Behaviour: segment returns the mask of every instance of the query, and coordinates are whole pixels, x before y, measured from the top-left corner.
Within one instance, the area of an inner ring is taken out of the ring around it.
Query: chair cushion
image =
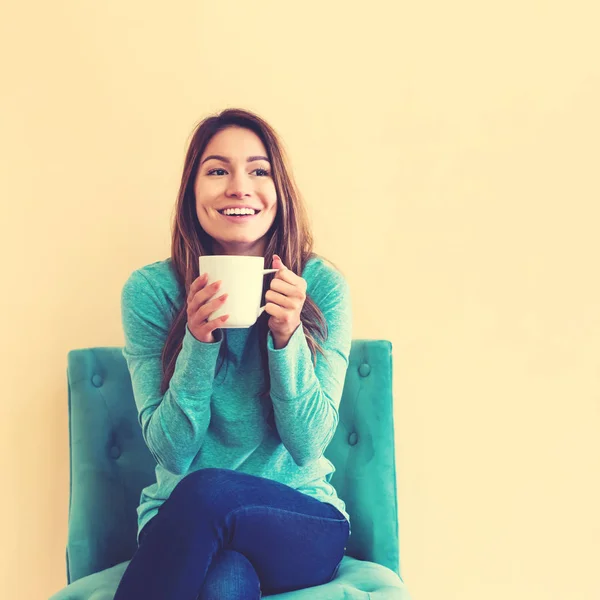
[[[349,556],[345,556],[334,580],[326,584],[306,589],[269,596],[273,600],[411,600],[408,592],[399,576],[389,569],[376,563],[357,560]],[[52,596],[49,600],[113,600],[116,590],[126,568],[130,561],[126,561],[102,571],[83,577]]]

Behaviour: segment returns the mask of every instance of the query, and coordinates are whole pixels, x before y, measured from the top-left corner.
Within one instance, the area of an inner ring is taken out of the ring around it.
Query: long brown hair
[[[211,116],[201,121],[195,128],[186,154],[173,222],[171,254],[172,266],[184,298],[183,306],[173,320],[162,353],[163,378],[161,384],[161,394],[165,394],[174,371],[177,357],[181,349],[187,321],[187,297],[191,284],[199,275],[198,256],[212,253],[212,239],[201,226],[197,218],[194,185],[201,157],[208,143],[215,134],[228,127],[235,126],[245,128],[255,133],[261,140],[267,151],[277,195],[277,210],[275,220],[267,235],[265,254],[265,266],[270,267],[274,254],[278,254],[286,266],[297,274],[301,274],[308,260],[313,257],[313,240],[304,204],[294,181],[284,149],[274,129],[256,114],[240,109],[228,109],[215,116]],[[320,343],[327,338],[327,325],[322,313],[312,299],[307,295],[301,314],[304,333],[314,361],[318,352],[324,354]],[[257,321],[262,361],[268,392],[270,384],[267,356],[268,315],[265,311]],[[220,355],[222,364],[227,353],[226,329],[222,329],[223,339]],[[267,291],[271,277],[266,277],[263,295]]]

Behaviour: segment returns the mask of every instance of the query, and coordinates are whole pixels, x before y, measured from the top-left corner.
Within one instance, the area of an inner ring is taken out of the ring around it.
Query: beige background
[[[170,220],[188,138],[197,120],[227,106],[242,106],[261,113],[283,136],[312,215],[318,250],[339,264],[350,282],[355,308],[355,337],[390,339],[394,345],[398,472],[403,576],[415,600],[599,599],[600,523],[600,286],[599,279],[600,49],[597,2],[512,0],[501,3],[471,1],[371,2],[177,2],[170,5],[132,0],[35,2],[6,6],[0,19],[1,91],[0,133],[2,258],[0,453],[1,459],[1,598],[44,599],[64,585],[68,487],[66,354],[70,348],[122,344],[120,290],[130,271],[169,254]]]

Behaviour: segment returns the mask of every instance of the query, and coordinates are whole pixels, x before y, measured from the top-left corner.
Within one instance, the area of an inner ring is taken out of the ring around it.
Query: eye
[[[206,175],[212,175],[223,176],[228,172],[222,168],[213,168],[208,171]],[[271,174],[268,169],[260,168],[256,168],[251,172],[257,174],[257,176],[262,177],[267,177]]]

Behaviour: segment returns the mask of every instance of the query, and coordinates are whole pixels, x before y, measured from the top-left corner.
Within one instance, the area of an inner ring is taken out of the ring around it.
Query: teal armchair
[[[136,548],[137,509],[142,488],[154,482],[154,460],[144,442],[138,421],[128,369],[119,346],[72,350],[68,355],[68,369],[70,457],[70,496],[66,558],[68,585],[49,600],[112,600],[119,582]],[[337,469],[331,482],[345,502],[352,521],[352,532],[342,564],[334,580],[321,586],[270,596],[271,600],[411,600],[400,574],[399,543],[393,426],[391,344],[386,341],[354,340],[340,410],[339,426],[326,454]]]

